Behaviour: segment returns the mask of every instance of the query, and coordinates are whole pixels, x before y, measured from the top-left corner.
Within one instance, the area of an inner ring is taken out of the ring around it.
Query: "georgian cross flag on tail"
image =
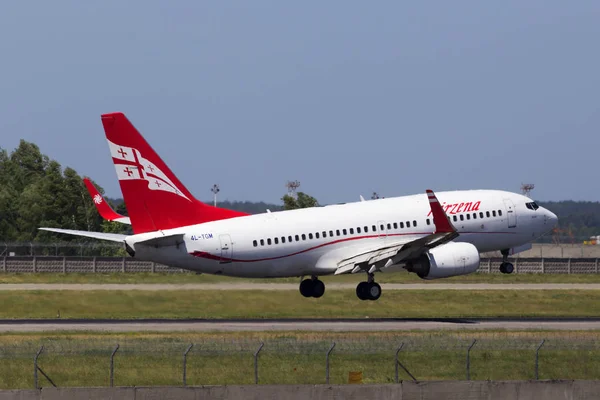
[[[129,147],[118,145],[107,140],[119,180],[144,180],[148,182],[148,188],[151,190],[157,190],[169,192],[180,196],[189,201],[191,201],[155,164],[143,157],[141,153],[136,149]]]

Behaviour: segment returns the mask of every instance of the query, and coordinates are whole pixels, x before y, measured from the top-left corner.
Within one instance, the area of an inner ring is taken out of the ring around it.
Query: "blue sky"
[[[94,2],[60,1],[48,2],[5,2],[0,13],[0,146],[12,151],[21,138],[37,143],[44,153],[98,182],[111,198],[121,196],[100,121],[100,113],[123,111],[194,195],[210,200],[213,182],[221,185],[220,199],[278,202],[289,179],[300,179],[301,189],[325,203],[354,201],[375,191],[387,197],[437,190],[492,188],[519,191],[520,182],[535,182],[534,197],[541,200],[600,200],[598,148],[600,129],[600,2],[539,0],[494,2],[472,1],[379,2],[337,1],[323,2],[239,1],[219,2],[187,1],[113,1]]]

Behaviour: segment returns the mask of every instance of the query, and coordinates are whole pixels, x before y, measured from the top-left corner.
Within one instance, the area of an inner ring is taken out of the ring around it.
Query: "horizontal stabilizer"
[[[37,228],[41,230],[60,233],[72,235],[92,238],[116,242],[124,242],[127,237],[127,235],[111,233],[96,232],[75,230],[64,229],[54,228]]]
[[[184,243],[184,233],[174,234],[165,236],[161,236],[149,239],[136,242],[136,245],[142,245],[156,247],[160,247],[177,246]]]

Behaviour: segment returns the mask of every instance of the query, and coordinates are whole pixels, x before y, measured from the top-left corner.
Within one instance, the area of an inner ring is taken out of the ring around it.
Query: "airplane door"
[[[385,221],[380,220],[380,221],[377,222],[377,229],[379,233],[379,237],[380,239],[384,239],[386,238],[388,233],[387,230]]]
[[[517,224],[517,220],[515,210],[514,203],[509,199],[504,199],[507,214],[508,226],[510,228],[515,228]]]
[[[221,258],[220,262],[221,264],[225,263],[229,263],[231,262],[232,254],[232,243],[230,235],[226,234],[224,234],[219,236],[221,248]]]

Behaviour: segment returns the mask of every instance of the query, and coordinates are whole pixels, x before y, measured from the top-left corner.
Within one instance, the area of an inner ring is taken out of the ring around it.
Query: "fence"
[[[0,257],[5,256],[126,256],[123,244],[103,241],[84,241],[80,242],[76,240],[68,242],[5,242],[0,239]],[[559,245],[544,243],[534,243],[531,249],[516,255],[519,257],[529,258],[533,257],[544,258],[600,258],[600,245],[585,245],[580,242],[573,244],[563,244]],[[499,251],[481,254],[484,257],[497,257],[501,256]]]
[[[273,337],[266,341],[214,337],[193,343],[174,338],[146,339],[119,338],[112,342],[102,339],[65,338],[0,347],[0,388],[25,388],[83,386],[119,386],[251,384],[293,384],[346,383],[350,380],[365,383],[391,383],[409,380],[418,382],[432,380],[522,380],[545,379],[600,379],[600,346],[597,334],[576,333],[556,335],[550,332],[532,336],[519,337],[519,332],[484,334],[480,337],[458,336],[381,336],[358,338],[338,337],[333,340],[292,337]]]
[[[0,272],[9,273],[105,273],[128,272],[144,272],[148,273],[163,272],[173,273],[190,272],[182,269],[169,267],[161,264],[147,261],[140,261],[130,257],[84,257],[26,256],[22,257],[0,257]],[[515,258],[511,260],[515,268],[515,273],[524,273],[597,274],[599,270],[599,258],[594,258]],[[501,262],[502,258],[482,258],[478,272],[483,273],[499,273],[498,267]]]

